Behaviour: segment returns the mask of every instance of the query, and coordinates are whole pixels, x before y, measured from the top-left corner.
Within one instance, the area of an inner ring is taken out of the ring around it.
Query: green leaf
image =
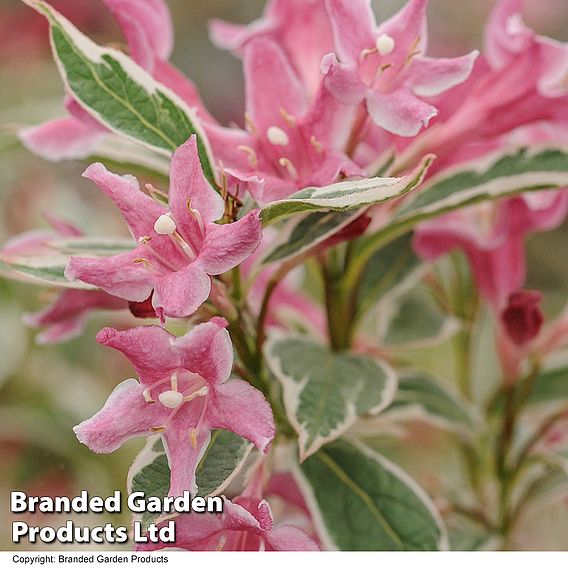
[[[285,228],[282,234],[270,248],[263,260],[265,264],[289,259],[315,247],[344,228],[359,217],[364,211],[353,212],[321,212],[311,213],[289,223]]]
[[[386,412],[403,418],[424,419],[437,425],[454,431],[469,432],[479,423],[479,419],[471,406],[456,393],[452,392],[442,381],[434,379],[422,372],[417,372],[400,377],[398,390],[394,401]]]
[[[128,474],[127,484],[128,494],[139,491],[144,493],[146,498],[153,497],[157,497],[161,499],[168,495],[170,483],[170,471],[166,454],[160,436],[149,437],[143,450],[139,453],[131,467]],[[140,515],[140,519],[144,530],[157,518],[159,517],[159,513],[153,513],[147,512]]]
[[[215,184],[215,169],[206,137],[196,115],[177,95],[155,80],[132,60],[120,51],[99,46],[82,33],[47,3],[40,0],[24,0],[24,2],[46,17],[50,25],[52,50],[61,75],[67,87],[81,106],[101,123],[114,132],[142,144],[163,155],[168,156],[192,135],[197,135],[199,153],[204,173],[211,183]]]
[[[252,443],[229,431],[221,430],[216,430],[212,432],[211,440],[196,470],[196,477],[198,488],[198,495],[204,496],[220,494],[242,468],[253,447]]]
[[[63,254],[70,255],[108,256],[124,253],[132,250],[135,246],[132,238],[77,237],[71,238],[55,238],[48,243],[50,247],[61,252]]]
[[[169,177],[169,158],[118,135],[108,135],[93,150],[87,160],[89,163],[102,162],[107,168],[124,174],[129,173],[133,175],[149,177],[164,181]]]
[[[352,288],[377,250],[393,239],[412,230],[418,223],[454,210],[486,201],[494,200],[517,195],[525,192],[559,188],[568,186],[568,151],[561,148],[554,149],[538,147],[529,149],[524,148],[497,154],[477,162],[460,165],[452,170],[441,173],[424,186],[415,199],[403,206],[388,225],[376,233],[363,238],[359,247],[357,256],[350,265],[345,277],[345,284],[348,289]]]
[[[550,369],[541,373],[536,379],[527,402],[533,404],[567,401],[568,397],[568,367],[559,367],[561,368]]]
[[[211,440],[196,470],[196,480],[198,487],[197,496],[208,496],[220,494],[240,471],[252,449],[253,444],[229,431],[221,430],[213,430]],[[127,484],[129,493],[136,491],[143,491],[147,497],[152,496],[163,498],[168,495],[170,482],[170,470],[164,447],[160,436],[151,436],[148,440],[144,448],[137,457],[130,469]],[[145,527],[160,515],[153,513],[143,515],[142,520]]]
[[[398,290],[384,297],[379,304],[379,336],[381,344],[388,347],[421,348],[439,344],[446,340],[459,330],[460,322],[443,311],[435,301],[430,291],[422,286],[416,286],[401,294]]]
[[[391,291],[407,285],[409,281],[417,277],[418,270],[423,266],[422,261],[414,252],[411,246],[411,235],[403,235],[377,250],[367,263],[359,281],[358,304],[358,316],[366,314],[377,301]],[[357,256],[357,246],[354,247],[353,256]]]
[[[568,154],[563,149],[534,149],[522,148],[511,153],[501,154],[466,167],[457,168],[451,173],[446,172],[436,178],[413,200],[399,211],[397,219],[413,218],[418,215],[428,217],[466,205],[497,198],[526,191],[559,188],[568,183]]]
[[[337,440],[321,449],[299,466],[295,473],[311,512],[319,535],[326,548],[359,551],[416,550],[431,550],[448,549],[447,536],[441,520],[433,504],[423,490],[400,468],[379,454],[360,444]]]
[[[91,286],[78,281],[74,282],[70,282],[65,278],[64,273],[67,259],[63,259],[58,257],[41,258],[37,257],[20,257],[16,260],[0,262],[0,274],[7,279],[25,282],[33,284],[53,286],[76,289],[96,289]]]
[[[8,255],[0,260],[0,272],[5,278],[29,282],[35,284],[77,289],[95,289],[94,287],[78,281],[71,282],[66,279],[64,273],[67,262],[72,255],[107,256],[124,252],[132,249],[134,245],[132,239],[110,238],[90,238],[84,237],[60,238],[54,237],[43,242],[43,249],[34,254]]]
[[[418,167],[412,174],[399,178],[377,178],[350,180],[319,188],[312,187],[303,189],[282,200],[273,202],[264,207],[261,216],[264,227],[293,215],[317,211],[352,211],[387,201],[403,195],[416,188],[423,180],[434,158],[430,155],[424,158]]]
[[[337,438],[351,426],[357,418],[366,414],[376,415],[388,406],[393,399],[396,391],[397,379],[391,368],[384,363],[361,355],[346,352],[334,353],[325,347],[310,340],[298,337],[284,337],[272,336],[266,344],[265,355],[269,366],[282,385],[285,409],[289,420],[299,436],[300,459],[304,460],[326,443]]]

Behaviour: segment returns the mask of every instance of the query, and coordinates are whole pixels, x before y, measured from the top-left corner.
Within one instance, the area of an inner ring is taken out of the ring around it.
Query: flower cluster
[[[170,470],[169,495],[200,491],[198,468],[205,469],[219,432],[232,432],[233,451],[225,455],[227,474],[211,491],[227,493],[223,515],[177,517],[179,547],[191,550],[315,550],[319,548],[444,548],[447,524],[465,513],[510,544],[515,504],[508,501],[527,457],[536,453],[555,421],[518,453],[514,426],[549,355],[568,341],[565,315],[545,325],[540,291],[526,290],[526,236],[560,227],[568,212],[568,154],[563,153],[568,112],[568,45],[537,35],[523,23],[520,0],[499,0],[487,25],[484,49],[445,59],[428,55],[427,0],[411,0],[392,18],[377,24],[369,0],[269,0],[262,18],[246,26],[214,20],[210,29],[213,42],[243,60],[246,107],[241,125],[221,125],[206,108],[192,82],[169,62],[173,44],[171,17],[163,0],[103,0],[125,35],[128,55],[94,45],[40,0],[26,2],[50,16],[51,28],[78,48],[116,94],[105,109],[92,100],[72,71],[64,45],[52,42],[64,78],[68,116],[20,131],[20,140],[33,152],[52,161],[101,157],[82,174],[116,204],[133,238],[101,254],[78,229],[52,216],[53,232],[33,232],[7,242],[0,253],[12,276],[30,278],[21,267],[28,263],[39,275],[55,249],[66,265],[55,284],[63,288],[53,304],[26,318],[30,325],[46,328],[38,338],[43,342],[63,341],[81,333],[89,311],[124,310],[154,323],[122,330],[103,328],[96,341],[126,355],[137,375],[120,383],[97,414],[74,427],[78,440],[97,453],[110,453],[134,436],[150,437],[145,451],[151,458],[156,436],[161,439]],[[501,489],[501,510],[485,513],[484,488],[470,488],[480,507],[468,511],[460,502],[441,512],[394,464],[342,436],[348,429],[356,438],[361,424],[376,424],[376,434],[395,431],[399,415],[388,406],[424,406],[425,414],[437,412],[408,385],[404,341],[454,342],[461,360],[463,406],[478,404],[471,387],[471,344],[482,306],[489,312],[501,379],[487,416],[503,411],[504,428],[497,433],[494,475]],[[105,150],[116,137],[170,162],[168,189],[107,170]],[[425,287],[436,300],[443,324],[427,320],[425,335],[416,337],[425,305],[405,304],[409,287],[417,299]],[[385,491],[398,491],[417,519],[405,519],[382,500]],[[368,505],[384,509],[390,529],[363,526]],[[192,135],[165,151],[147,131],[169,139],[188,122]],[[335,507],[321,495],[349,479],[358,492],[339,493]],[[456,261],[430,268],[438,258],[462,250],[470,269]],[[415,309],[405,330],[395,329],[408,305]],[[248,482],[233,488],[245,467]],[[273,515],[267,498],[280,505]],[[118,107],[124,92],[129,106]]]

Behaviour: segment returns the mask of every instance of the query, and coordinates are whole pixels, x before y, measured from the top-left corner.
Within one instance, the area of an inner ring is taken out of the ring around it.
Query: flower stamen
[[[317,139],[315,135],[310,136],[310,143],[317,153],[322,153],[324,149],[324,147],[322,143]]]
[[[143,236],[138,239],[138,243],[148,248],[157,259],[161,262],[168,268],[173,271],[177,271],[179,269],[173,265],[169,260],[165,258],[159,253],[149,244],[153,237],[147,236]],[[148,265],[151,264],[147,260]],[[138,260],[144,260],[142,259],[135,259]],[[142,263],[145,265],[146,267],[146,263]]]
[[[279,164],[283,167],[285,167],[288,172],[289,175],[295,180],[297,180],[299,176],[296,168],[293,164],[290,159],[285,157],[281,157],[279,160]]]
[[[386,34],[382,34],[377,38],[376,43],[376,49],[381,56],[387,55],[393,52],[396,46],[396,42],[390,35]]]
[[[245,112],[244,117],[246,130],[252,134],[255,135],[259,134],[258,133],[258,129],[251,116],[248,112]]]
[[[296,118],[291,114],[283,107],[280,107],[279,112],[282,117],[290,127],[295,127],[296,125]]]
[[[269,142],[274,145],[279,146],[287,146],[289,143],[289,137],[287,133],[281,128],[277,126],[270,126],[267,130],[266,135]]]
[[[199,227],[200,232],[203,237],[205,236],[205,229],[202,217],[200,213],[197,209],[192,208],[191,203],[191,199],[187,199],[187,208],[189,212],[195,219]]]
[[[258,167],[258,158],[256,153],[254,149],[249,146],[245,145],[238,145],[237,149],[246,153],[249,163],[253,169]]]

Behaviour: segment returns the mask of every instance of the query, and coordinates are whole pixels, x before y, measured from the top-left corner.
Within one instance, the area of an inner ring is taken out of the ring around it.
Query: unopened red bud
[[[540,307],[542,296],[541,292],[530,290],[521,290],[510,295],[507,306],[501,313],[501,320],[505,330],[510,339],[518,346],[524,346],[538,335],[544,320],[544,317]]]

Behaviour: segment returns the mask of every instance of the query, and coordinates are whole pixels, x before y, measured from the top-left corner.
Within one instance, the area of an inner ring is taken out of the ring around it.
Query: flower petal
[[[80,334],[84,327],[86,316],[89,312],[97,309],[108,310],[126,309],[127,305],[125,301],[114,297],[106,293],[95,290],[64,290],[51,305],[37,312],[25,314],[24,319],[26,325],[33,327],[40,327],[47,326],[48,328],[36,337],[36,341],[41,344],[54,343],[66,341]]]
[[[320,549],[314,540],[312,540],[306,532],[296,527],[289,525],[283,525],[269,532],[264,535],[267,545],[267,550],[280,551],[319,551]]]
[[[203,120],[212,121],[214,120],[209,113],[204,104],[194,83],[180,71],[176,67],[165,61],[157,60],[154,65],[154,71],[153,75],[156,80],[169,88],[197,112],[198,116]]]
[[[110,395],[102,409],[91,418],[72,428],[80,442],[86,445],[93,451],[97,453],[110,453],[116,450],[127,440],[133,437],[151,434],[150,428],[162,424],[168,410],[162,405],[146,403],[143,396],[143,386],[134,379],[127,379],[118,385]]]
[[[375,47],[376,35],[376,24],[370,0],[327,0],[326,4],[332,25],[338,55],[342,61],[356,63],[362,50]]]
[[[428,38],[427,31],[426,11],[428,4],[428,0],[409,0],[395,15],[381,24],[377,31],[377,35],[388,34],[396,41],[396,46],[393,53],[396,64],[403,62],[408,56],[412,48],[423,54],[426,50]]]
[[[172,345],[173,336],[163,328],[155,325],[142,326],[121,331],[108,327],[101,330],[97,335],[97,342],[105,346],[110,347],[124,354],[130,361],[144,386],[148,386],[156,380],[166,377],[181,366],[181,357],[178,351]]]
[[[152,304],[158,314],[162,313],[169,317],[176,318],[187,317],[193,314],[208,298],[211,287],[211,279],[198,262],[193,262],[174,272],[170,272],[155,279],[154,294],[152,300]]]
[[[128,175],[122,176],[109,172],[102,163],[94,163],[87,168],[83,174],[84,177],[94,182],[106,195],[112,199],[119,208],[129,227],[135,239],[153,234],[153,227],[156,219],[167,211],[165,207],[141,191],[138,182],[135,177]]]
[[[188,209],[188,203],[191,202],[191,207],[199,212],[205,225],[221,218],[224,212],[224,203],[219,193],[208,183],[203,174],[198,154],[196,138],[194,134],[189,140],[177,149],[172,158],[170,169],[170,187],[168,196],[170,207],[181,230],[191,234],[195,231],[200,231],[195,219]]]
[[[166,430],[162,435],[170,468],[170,496],[180,496],[185,491],[190,491],[191,495],[195,495],[197,491],[196,476],[196,469],[210,441],[211,436],[209,430],[201,428],[196,437],[196,445],[194,446],[189,434],[190,429],[197,424],[199,414],[192,417],[194,421],[188,422],[185,416],[179,416],[182,412],[186,413],[198,405],[198,401],[190,403],[186,403],[186,407],[169,423]]]
[[[460,84],[468,78],[472,70],[475,61],[479,53],[478,51],[474,51],[464,56],[453,58],[435,58],[423,57],[415,59],[411,68],[407,84],[415,95],[428,97],[438,95],[455,86]]]
[[[198,261],[200,265],[208,274],[215,275],[222,274],[238,265],[252,254],[258,247],[262,239],[262,229],[260,221],[260,210],[256,210],[247,214],[237,222],[223,225],[212,224],[208,225],[202,249],[199,255]]]
[[[258,38],[247,43],[244,50],[244,69],[246,88],[246,108],[259,131],[259,135],[264,136],[268,128],[272,126],[287,127],[286,121],[282,115],[281,108],[291,115],[297,117],[303,116],[307,110],[307,102],[303,87],[294,72],[280,47],[274,42],[264,38]]]
[[[173,28],[168,8],[164,0],[103,0],[118,22],[127,40],[130,51],[134,60],[143,67],[151,71],[154,58],[166,60],[170,57],[173,47]]]
[[[18,136],[21,142],[32,152],[49,161],[59,161],[73,159],[84,159],[91,155],[99,142],[108,134],[72,117],[67,117],[53,120],[40,125],[19,130]]]
[[[323,59],[321,65],[321,69],[324,76],[324,82],[325,86],[334,97],[339,101],[346,105],[356,105],[364,98],[367,88],[361,79],[357,65],[355,63],[341,64],[334,53],[329,53]]]
[[[256,517],[244,507],[225,498],[223,517],[222,518],[223,525],[226,530],[235,531],[249,531],[255,533],[259,533],[261,529],[260,523]]]
[[[373,121],[379,126],[392,133],[400,136],[409,137],[417,135],[422,128],[428,125],[429,121],[437,114],[436,108],[429,104],[422,101],[416,97],[408,89],[402,88],[389,93],[369,92],[367,96],[367,109]]]
[[[172,341],[174,346],[180,350],[184,368],[200,375],[207,381],[212,384],[222,383],[229,378],[232,368],[234,356],[231,340],[226,329],[228,325],[226,320],[216,317],[205,323],[197,325],[187,334]]]
[[[115,296],[131,301],[141,302],[148,298],[154,286],[154,275],[140,263],[135,262],[141,258],[141,250],[137,248],[132,251],[108,257],[93,258],[71,257],[65,269],[65,277],[71,281],[78,280],[95,286]]]
[[[218,386],[210,392],[210,398],[207,411],[207,422],[210,428],[222,428],[233,432],[253,442],[260,451],[266,453],[269,445],[275,434],[275,429],[272,409],[262,393],[243,380],[233,379],[228,382]]]

